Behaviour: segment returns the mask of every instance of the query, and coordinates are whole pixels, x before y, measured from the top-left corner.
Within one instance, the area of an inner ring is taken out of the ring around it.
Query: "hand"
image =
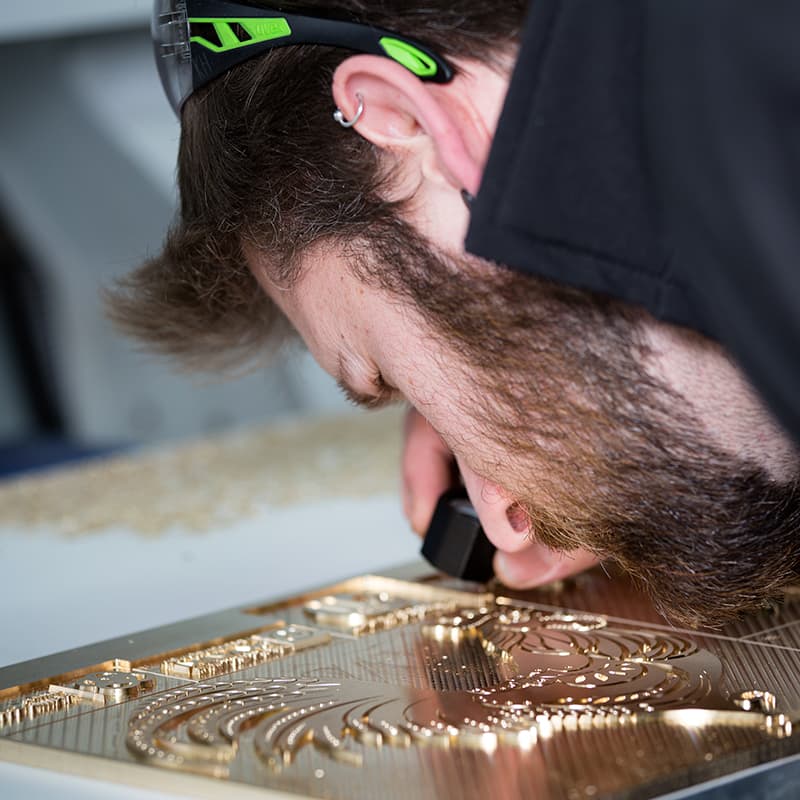
[[[437,501],[442,493],[457,484],[457,469],[454,457],[439,435],[422,415],[412,407],[407,411],[404,430],[404,447],[402,459],[403,499],[404,512],[417,535],[423,536],[429,526]]]
[[[583,571],[599,563],[599,559],[590,551],[579,549],[571,551],[555,551],[537,542],[531,542],[529,546],[515,553],[510,553],[498,550],[494,559],[494,567],[495,573],[500,582],[511,588],[523,589],[530,588],[564,578]]]
[[[504,497],[502,490],[471,471],[466,465],[460,464],[465,486],[487,536],[498,548],[494,562],[495,573],[502,583],[512,588],[528,588],[572,575],[596,564],[598,560],[592,553],[581,549],[569,552],[554,551],[533,540],[513,502]],[[427,529],[440,494],[457,483],[457,473],[455,459],[446,444],[420,413],[411,407],[406,416],[402,465],[404,511],[415,532],[422,537]]]

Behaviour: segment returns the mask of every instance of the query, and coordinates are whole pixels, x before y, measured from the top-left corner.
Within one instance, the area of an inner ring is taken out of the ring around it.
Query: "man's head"
[[[143,265],[113,302],[118,320],[162,350],[200,366],[259,350],[278,323],[289,318],[319,361],[358,399],[402,396],[422,413],[453,451],[488,533],[507,552],[526,547],[530,536],[553,548],[586,550],[619,560],[645,582],[674,618],[693,622],[721,620],[742,608],[755,607],[794,576],[798,553],[797,458],[725,355],[708,341],[677,331],[610,300],[527,277],[464,255],[461,245],[468,218],[459,190],[476,192],[504,95],[524,3],[504,4],[500,13],[485,11],[485,3],[463,1],[419,4],[341,2],[338,11],[424,41],[458,67],[457,77],[447,86],[428,86],[390,60],[318,47],[286,48],[242,65],[189,100],[184,110],[180,163],[181,214],[161,256]],[[343,130],[331,118],[333,103],[352,117],[360,94],[365,110],[354,130]],[[498,487],[502,519],[515,523],[495,526],[486,487]]]
[[[245,358],[261,351],[266,337],[282,325],[281,317],[259,288],[242,255],[243,242],[259,250],[276,276],[286,280],[300,270],[303,253],[322,242],[352,243],[394,227],[398,207],[387,199],[397,182],[396,163],[368,139],[340,127],[331,118],[335,104],[350,118],[357,105],[354,93],[333,99],[331,88],[337,68],[353,54],[330,46],[283,47],[239,66],[190,98],[183,110],[178,172],[181,216],[168,237],[163,255],[150,261],[129,282],[132,302],[117,302],[123,324],[162,351],[204,368],[211,362],[228,364],[237,356]],[[293,2],[281,2],[282,11],[348,17],[423,41],[443,57],[501,69],[520,31],[526,1],[516,0],[492,8],[476,0],[415,2],[346,0]],[[369,97],[366,119],[377,110],[374,97]],[[463,86],[465,76],[456,76],[453,88]],[[375,63],[391,64],[390,59],[374,57]]]

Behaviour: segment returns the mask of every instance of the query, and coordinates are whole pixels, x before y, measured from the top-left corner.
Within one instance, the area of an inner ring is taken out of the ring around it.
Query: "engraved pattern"
[[[300,625],[292,625],[234,640],[161,661],[161,671],[164,675],[195,680],[205,680],[256,666],[308,648],[324,645],[330,641],[330,634]]]
[[[112,669],[100,672],[89,673],[76,680],[56,684],[52,683],[46,691],[38,691],[23,699],[4,708],[0,708],[0,729],[45,717],[73,708],[82,703],[88,703],[99,706],[131,699],[154,689],[155,684],[152,679],[139,672],[132,672],[130,662],[120,659],[114,659],[111,663]]]
[[[0,733],[0,757],[38,766],[55,766],[140,785],[147,769],[158,768],[157,784],[176,793],[248,796],[254,786],[285,793],[342,800],[380,796],[392,800],[423,800],[540,797],[549,800],[649,797],[799,752],[800,738],[790,734],[800,709],[800,649],[792,638],[800,605],[794,601],[717,633],[668,629],[632,587],[598,572],[515,598],[479,594],[463,584],[429,576],[411,582],[377,576],[361,576],[309,595],[230,611],[140,634],[135,641],[106,643],[0,671],[0,714],[20,717]],[[41,692],[51,684],[75,694]],[[198,784],[197,775],[224,783]],[[197,680],[208,664],[215,674]],[[42,710],[23,714],[24,703]],[[108,660],[117,653],[131,662]]]
[[[310,706],[315,711],[332,702],[329,690],[338,688],[337,684],[326,684],[315,681],[290,678],[279,678],[215,682],[177,689],[163,694],[148,704],[131,718],[126,744],[135,754],[161,766],[217,776],[227,775],[226,764],[236,756],[236,740],[241,731],[251,726],[253,722],[289,708],[299,701],[305,703],[311,698],[321,698]]]
[[[59,694],[48,692],[39,692],[10,707],[0,711],[0,729],[19,724],[25,720],[32,720],[64,710],[79,703],[81,698],[70,695]]]
[[[202,684],[161,695],[130,718],[127,747],[153,764],[225,777],[245,733],[262,762],[276,772],[292,764],[301,748],[310,747],[336,761],[355,766],[363,765],[366,747],[459,746],[491,752],[501,743],[528,749],[560,729],[641,723],[656,719],[690,725],[736,724],[779,736],[791,734],[791,722],[776,712],[776,700],[770,693],[750,690],[728,700],[717,691],[722,668],[718,660],[682,635],[612,628],[601,615],[559,613],[507,606],[464,609],[445,616],[436,611],[419,629],[428,646],[445,645],[448,653],[431,661],[435,669],[448,671],[467,659],[470,651],[480,650],[505,666],[509,678],[493,686],[466,691],[432,691],[351,680],[330,682],[293,678],[239,680]]]
[[[406,625],[423,620],[431,613],[437,611],[443,613],[452,612],[457,605],[451,600],[436,603],[415,601],[385,592],[379,592],[373,595],[365,593],[328,595],[308,602],[304,608],[304,613],[318,625],[331,628],[345,630],[354,635],[376,632]]]

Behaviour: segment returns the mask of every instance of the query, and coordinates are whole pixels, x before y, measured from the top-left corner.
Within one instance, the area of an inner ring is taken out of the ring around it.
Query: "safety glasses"
[[[302,44],[326,45],[391,58],[424,81],[446,83],[452,79],[453,71],[446,61],[421,43],[382,29],[350,21],[285,13],[279,10],[221,0],[155,0],[151,28],[157,64],[163,87],[174,110],[178,115],[186,100],[192,93],[242,62],[278,47]]]

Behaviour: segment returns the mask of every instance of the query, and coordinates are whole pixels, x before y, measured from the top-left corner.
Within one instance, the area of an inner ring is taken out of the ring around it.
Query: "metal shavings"
[[[356,498],[397,491],[402,410],[395,409],[244,430],[175,447],[94,461],[84,465],[60,468],[0,484],[0,530],[23,526],[32,532],[36,527],[69,535],[79,535],[113,528],[126,528],[142,534],[158,535],[173,527],[202,532],[251,516],[262,506],[282,507],[334,497]]]

